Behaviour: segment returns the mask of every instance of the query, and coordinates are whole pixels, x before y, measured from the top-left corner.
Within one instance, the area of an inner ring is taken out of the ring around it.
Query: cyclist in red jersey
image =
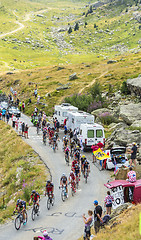
[[[71,183],[71,187],[74,187],[75,192],[76,190],[76,178],[74,172],[71,170],[69,177],[69,182]]]
[[[78,164],[78,162],[75,158],[72,163],[72,169],[75,169],[76,164]]]
[[[36,203],[39,208],[39,205],[40,197],[39,193],[34,190],[33,189],[30,199],[29,204],[30,206],[32,200],[35,205]]]
[[[46,186],[45,193],[45,197],[47,194],[48,196],[51,191],[52,194],[52,198],[54,194],[53,195],[54,190],[54,186],[52,182],[49,180],[48,179]]]

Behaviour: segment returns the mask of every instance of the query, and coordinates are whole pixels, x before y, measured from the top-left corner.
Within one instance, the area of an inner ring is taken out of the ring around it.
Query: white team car
[[[106,165],[106,169],[113,169],[115,168],[115,164],[116,164],[118,168],[122,167],[123,165],[127,167],[129,166],[129,162],[125,153],[126,153],[126,148],[124,147],[114,147],[110,150],[108,151],[110,151],[109,154],[110,158],[108,160],[107,158]]]

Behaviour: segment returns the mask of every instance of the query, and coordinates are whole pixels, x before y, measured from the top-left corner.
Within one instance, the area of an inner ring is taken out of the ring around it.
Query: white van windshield
[[[99,138],[103,137],[103,133],[102,129],[98,129],[97,131],[96,129],[96,137]]]
[[[62,115],[64,117],[66,117],[67,116],[67,112],[63,112]]]
[[[87,133],[87,138],[94,138],[94,130],[88,130]]]

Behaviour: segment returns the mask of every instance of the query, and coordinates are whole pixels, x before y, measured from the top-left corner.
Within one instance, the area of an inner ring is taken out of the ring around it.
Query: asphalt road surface
[[[83,176],[81,176],[80,186],[73,198],[70,193],[70,187],[68,187],[69,191],[69,199],[62,203],[61,196],[61,190],[59,190],[59,183],[62,173],[66,173],[67,177],[69,175],[71,167],[66,165],[64,158],[64,154],[62,150],[62,141],[59,142],[59,149],[54,153],[52,148],[47,145],[43,145],[42,140],[42,135],[41,130],[38,136],[35,127],[31,124],[29,116],[22,115],[22,119],[30,126],[29,131],[29,139],[25,140],[40,156],[50,169],[54,185],[55,185],[55,203],[53,207],[48,211],[46,205],[47,198],[44,196],[40,202],[40,213],[39,217],[36,217],[34,223],[31,219],[31,210],[28,211],[28,221],[26,226],[21,226],[21,229],[19,231],[15,230],[14,223],[13,221],[7,224],[0,227],[0,240],[8,239],[13,240],[33,240],[33,237],[38,235],[42,236],[42,232],[45,228],[49,233],[50,237],[54,240],[77,240],[83,233],[84,225],[82,217],[82,214],[86,214],[89,209],[94,209],[93,202],[96,198],[99,202],[99,204],[103,204],[103,201],[106,194],[106,189],[103,184],[106,183],[109,177],[108,172],[104,171],[100,171],[97,167],[92,164],[92,153],[85,153],[90,161],[91,172],[90,173],[87,185],[84,181]],[[63,135],[63,132],[59,134],[62,140]]]

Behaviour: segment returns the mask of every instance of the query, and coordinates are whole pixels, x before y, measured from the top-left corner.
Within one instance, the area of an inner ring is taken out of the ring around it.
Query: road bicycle
[[[43,142],[45,146],[46,144],[46,136],[43,136]]]
[[[24,223],[23,212],[19,212],[16,218],[15,219],[14,223],[16,231],[17,230],[19,230],[21,226],[22,223]],[[26,221],[27,223],[27,212],[26,211],[24,212]]]
[[[76,189],[78,189],[79,185],[79,176],[77,174],[76,179]]]
[[[70,185],[71,183],[71,193],[73,197],[76,191],[75,190],[75,182],[71,182]]]
[[[51,193],[53,192],[49,192],[47,202],[47,209],[50,210],[50,207],[54,205],[54,203],[55,199],[53,194]]]
[[[39,216],[39,206],[35,203],[34,202],[31,214],[31,217],[34,222],[35,219],[35,215]]]
[[[61,194],[61,198],[63,202],[67,199],[66,185],[64,185],[61,187],[58,188],[62,188]]]
[[[52,147],[54,152],[55,152],[57,147],[57,143],[55,142],[53,142],[53,147]]]
[[[69,166],[69,155],[65,154],[65,160],[67,165]]]
[[[85,180],[85,183],[87,183],[88,175],[88,169],[86,167],[84,176]]]

